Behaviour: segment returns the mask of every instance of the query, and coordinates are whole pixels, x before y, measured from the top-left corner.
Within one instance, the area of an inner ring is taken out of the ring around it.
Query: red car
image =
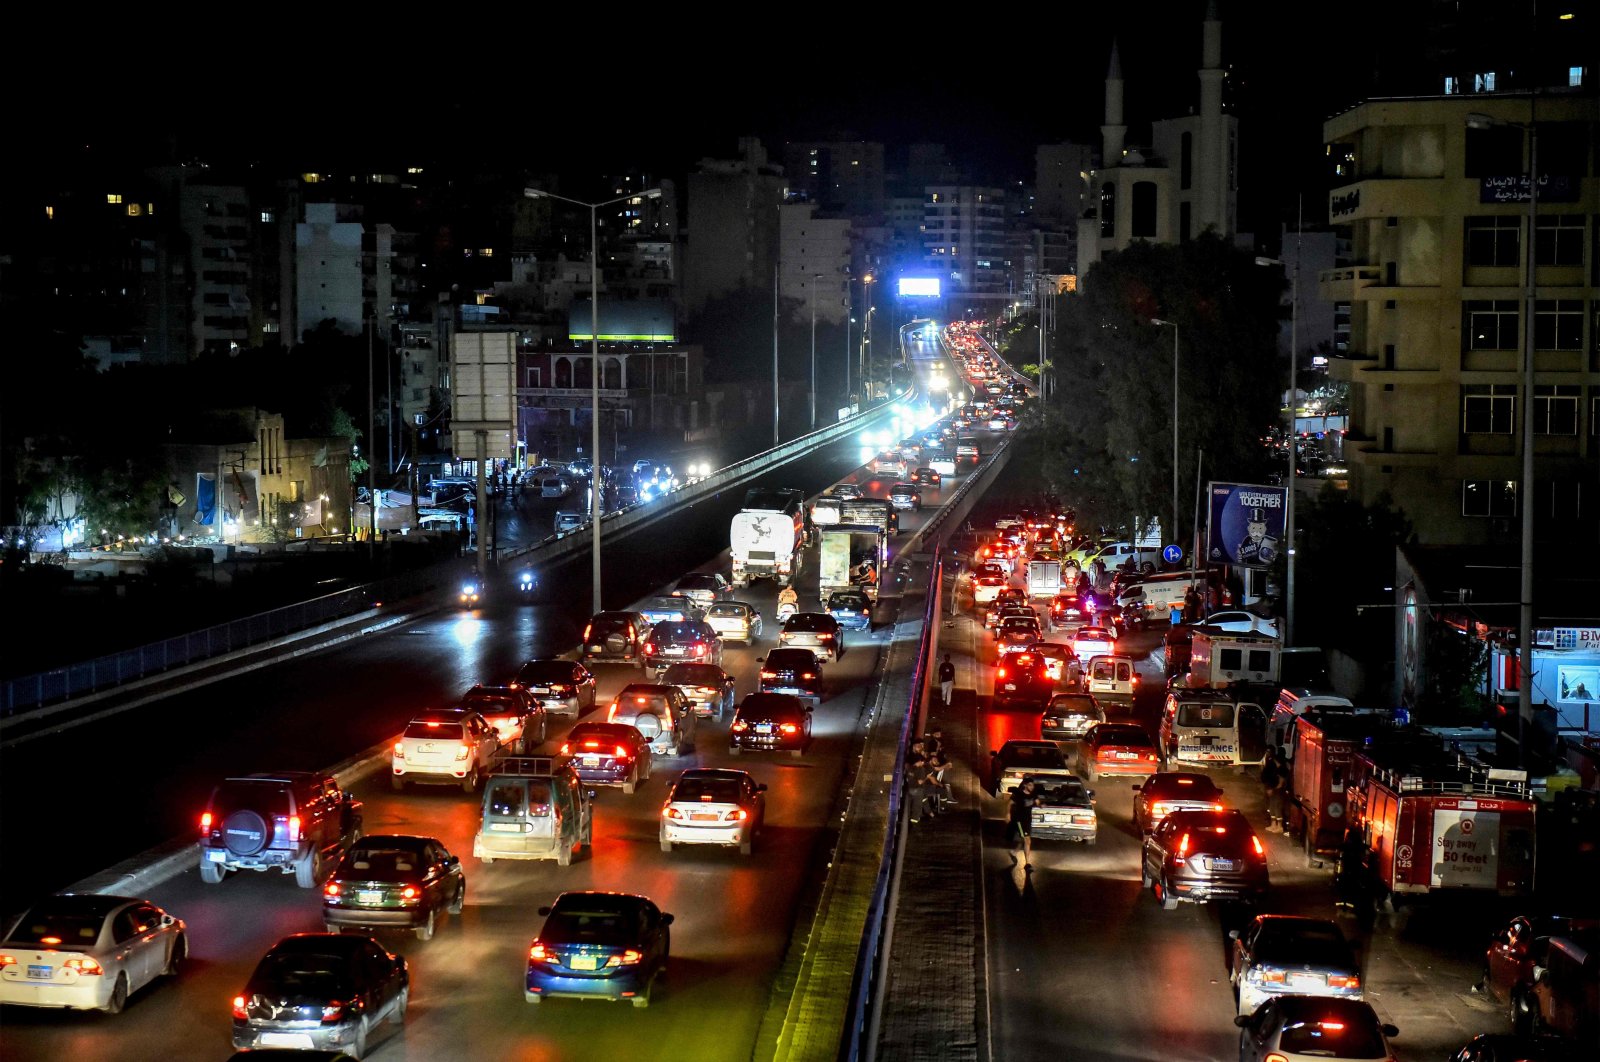
[[[1551,937],[1600,926],[1600,920],[1556,915],[1526,916],[1518,915],[1504,928],[1493,934],[1486,951],[1480,990],[1497,1002],[1508,1006],[1511,1025],[1516,1032],[1526,1034],[1530,1031],[1533,1003],[1534,967],[1543,964]]]
[[[1130,723],[1101,723],[1090,728],[1085,735],[1078,756],[1079,775],[1092,782],[1098,775],[1150,775],[1160,770],[1156,745],[1143,727]]]

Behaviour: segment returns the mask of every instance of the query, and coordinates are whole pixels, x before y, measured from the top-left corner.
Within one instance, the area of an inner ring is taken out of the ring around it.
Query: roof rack
[[[556,758],[544,756],[503,757],[493,762],[490,772],[490,776],[533,777],[548,777],[555,774]]]

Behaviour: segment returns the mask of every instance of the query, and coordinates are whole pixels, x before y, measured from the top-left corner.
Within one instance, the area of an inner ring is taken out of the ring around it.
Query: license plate
[[[374,905],[382,902],[382,893],[378,891],[359,891],[357,894],[357,903],[365,905]]]
[[[1116,759],[1123,760],[1137,759],[1137,754],[1129,752],[1117,752],[1114,754]]]
[[[838,610],[837,615],[843,617],[853,617],[856,613],[851,610]]]
[[[594,644],[589,646],[589,651],[592,653],[599,653],[603,652],[603,645]]]
[[[488,829],[493,832],[519,832],[521,825],[514,823],[507,823],[497,822],[489,824]]]
[[[582,758],[583,765],[587,767],[595,767],[599,765],[600,758],[598,754],[585,754]]]
[[[1008,683],[1004,685],[1004,690],[1013,692],[1017,690],[1016,684],[1012,683]]]
[[[207,849],[207,856],[209,862],[226,862],[226,851],[219,849]]]
[[[29,965],[27,975],[29,979],[40,980],[53,980],[54,968],[48,965]]]
[[[1232,871],[1236,869],[1235,861],[1230,859],[1225,859],[1215,858],[1210,861],[1210,869],[1218,871]]]
[[[757,723],[755,729],[758,734],[770,734],[772,731],[772,725],[769,723]]]
[[[546,686],[535,686],[530,688],[530,693],[541,695],[549,695],[552,691],[550,687]]]
[[[1290,981],[1291,987],[1302,988],[1322,988],[1325,984],[1325,979],[1322,975],[1302,973],[1292,974]]]
[[[296,1049],[309,1050],[315,1047],[312,1038],[309,1034],[264,1032],[258,1036],[258,1046],[265,1047],[278,1047]]]
[[[1215,738],[1212,736],[1205,736],[1198,739],[1198,744],[1202,746],[1212,746],[1215,742]]]
[[[579,970],[592,971],[598,969],[598,957],[591,955],[576,955],[571,957],[570,967],[575,970]]]
[[[691,815],[691,820],[699,822],[714,822],[718,820],[719,816],[714,813],[696,813]]]

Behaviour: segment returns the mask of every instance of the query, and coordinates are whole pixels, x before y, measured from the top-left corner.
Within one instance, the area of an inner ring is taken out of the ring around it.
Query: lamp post
[[[599,460],[600,444],[600,385],[601,367],[598,357],[598,291],[597,214],[598,208],[629,200],[660,198],[661,190],[657,188],[590,203],[529,187],[524,189],[524,197],[531,199],[553,199],[588,209],[590,213],[591,245],[591,438],[590,510],[592,535],[591,553],[592,612],[602,612],[601,532],[603,479]]]
[[[1522,384],[1521,478],[1519,490],[1521,550],[1518,643],[1519,658],[1517,739],[1519,766],[1526,766],[1525,736],[1532,709],[1534,515],[1534,427],[1533,408],[1535,385],[1536,234],[1538,196],[1536,92],[1530,96],[1530,112],[1528,122],[1500,119],[1476,112],[1467,115],[1466,125],[1469,130],[1485,130],[1499,125],[1523,129],[1527,145],[1528,203],[1523,253],[1525,262],[1523,379]]]
[[[1286,547],[1285,644],[1293,646],[1295,626],[1296,550],[1295,500],[1297,481],[1297,424],[1298,402],[1297,372],[1298,358],[1297,341],[1298,277],[1302,256],[1303,211],[1297,207],[1297,228],[1296,255],[1291,281],[1291,312],[1288,455],[1288,486],[1285,502]],[[1285,266],[1284,261],[1257,256],[1255,264]]]
[[[860,377],[863,384],[863,400],[867,397],[869,374],[868,354],[870,349],[872,316],[875,310],[872,301],[870,285],[874,284],[875,276],[869,272],[863,275],[863,293],[866,310],[863,321],[860,373]]]
[[[815,293],[816,283],[822,279],[824,275],[814,274],[810,277],[812,282],[810,293],[811,311],[811,372],[810,395],[810,422],[811,430],[815,432],[817,423],[816,402],[817,395],[816,380],[816,312]]]
[[[1172,526],[1168,536],[1168,541],[1177,541],[1176,537],[1179,519],[1179,429],[1178,418],[1179,396],[1179,341],[1180,327],[1177,322],[1152,318],[1149,323],[1162,327],[1171,326],[1174,331],[1173,362],[1173,409],[1172,510]]]

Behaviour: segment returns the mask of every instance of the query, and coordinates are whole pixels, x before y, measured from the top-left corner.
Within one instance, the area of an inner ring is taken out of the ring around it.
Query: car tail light
[[[1248,979],[1257,983],[1270,984],[1282,984],[1287,982],[1287,974],[1285,970],[1277,968],[1258,968],[1251,971],[1248,975]]]
[[[746,809],[740,808],[726,813],[726,817],[732,821],[738,821],[742,822],[747,820],[749,814]]]
[[[546,946],[542,942],[536,941],[531,944],[529,955],[530,961],[548,961],[550,957],[547,952]]]
[[[1156,752],[1150,751],[1152,752],[1145,752],[1142,756],[1143,761],[1156,762],[1158,758]]]
[[[1358,975],[1343,975],[1329,974],[1327,978],[1328,987],[1358,990],[1362,986]]]
[[[814,672],[804,672],[801,677],[804,679],[812,679],[816,677]]]
[[[83,956],[66,959],[63,964],[64,968],[73,970],[82,975],[102,975],[104,971],[100,963],[92,957]]]
[[[1219,801],[1211,805],[1210,810],[1217,811],[1221,811],[1225,810],[1225,805]]]
[[[1187,857],[1190,844],[1190,835],[1186,831],[1181,837],[1177,852],[1175,858],[1180,862]]]
[[[606,965],[610,967],[629,965],[636,965],[642,961],[642,953],[633,949],[625,949],[619,957],[615,955],[608,958]]]
[[[1320,1028],[1327,1031],[1339,1032],[1344,1030],[1345,1024],[1341,1022],[1324,1021],[1318,1023]]]
[[[782,723],[779,727],[780,733],[787,735],[792,735],[798,732],[798,726],[793,723]]]
[[[288,820],[288,833],[290,844],[298,844],[301,834],[301,829],[302,823],[300,817],[296,816],[290,816]]]
[[[646,655],[653,655],[655,652],[655,647],[653,643],[647,642],[643,647]]]
[[[619,760],[624,760],[629,758],[629,751],[623,746],[619,745],[614,747],[614,757]]]
[[[819,635],[819,639],[824,641],[832,639],[832,634],[824,632]]]
[[[997,678],[1005,678],[1007,674],[1006,668],[1002,667],[997,669]]]
[[[694,656],[699,657],[704,656],[708,648],[703,644],[697,643],[694,647]]]
[[[663,807],[662,814],[663,818],[676,821],[682,819],[682,812],[669,803]]]
[[[570,743],[563,742],[559,749],[559,754],[563,756],[571,755]]]
[[[730,729],[735,732],[742,732],[748,729],[748,723],[741,719],[735,719],[731,725]]]
[[[1164,817],[1171,811],[1171,806],[1167,802],[1157,801],[1151,806],[1150,813],[1153,817],[1159,818]]]
[[[1290,1062],[1286,1055],[1275,1052],[1271,1052],[1263,1060],[1263,1062]]]
[[[764,670],[760,672],[760,677],[763,679],[769,679],[776,678],[776,672]]]
[[[458,761],[463,761],[469,758],[472,752],[472,745],[463,743],[456,751],[454,758]]]
[[[248,1019],[248,1014],[246,1010],[246,999],[242,996],[235,996],[232,1001],[232,1015],[233,1019],[242,1021]]]
[[[208,836],[211,829],[213,821],[213,816],[211,812],[207,811],[200,816],[200,829],[202,836]]]
[[[17,960],[15,956],[10,954],[0,954],[0,968],[17,964]]]
[[[589,642],[591,635],[592,625],[586,624],[583,634],[583,640],[585,643]]]
[[[338,882],[329,882],[325,887],[325,894],[330,897],[338,897],[341,892],[341,887]]]
[[[1263,844],[1258,836],[1253,835],[1251,839],[1253,848],[1255,852],[1258,856],[1265,857],[1266,853]]]
[[[403,742],[396,742],[393,749],[394,758],[399,759],[404,759],[404,747]]]

